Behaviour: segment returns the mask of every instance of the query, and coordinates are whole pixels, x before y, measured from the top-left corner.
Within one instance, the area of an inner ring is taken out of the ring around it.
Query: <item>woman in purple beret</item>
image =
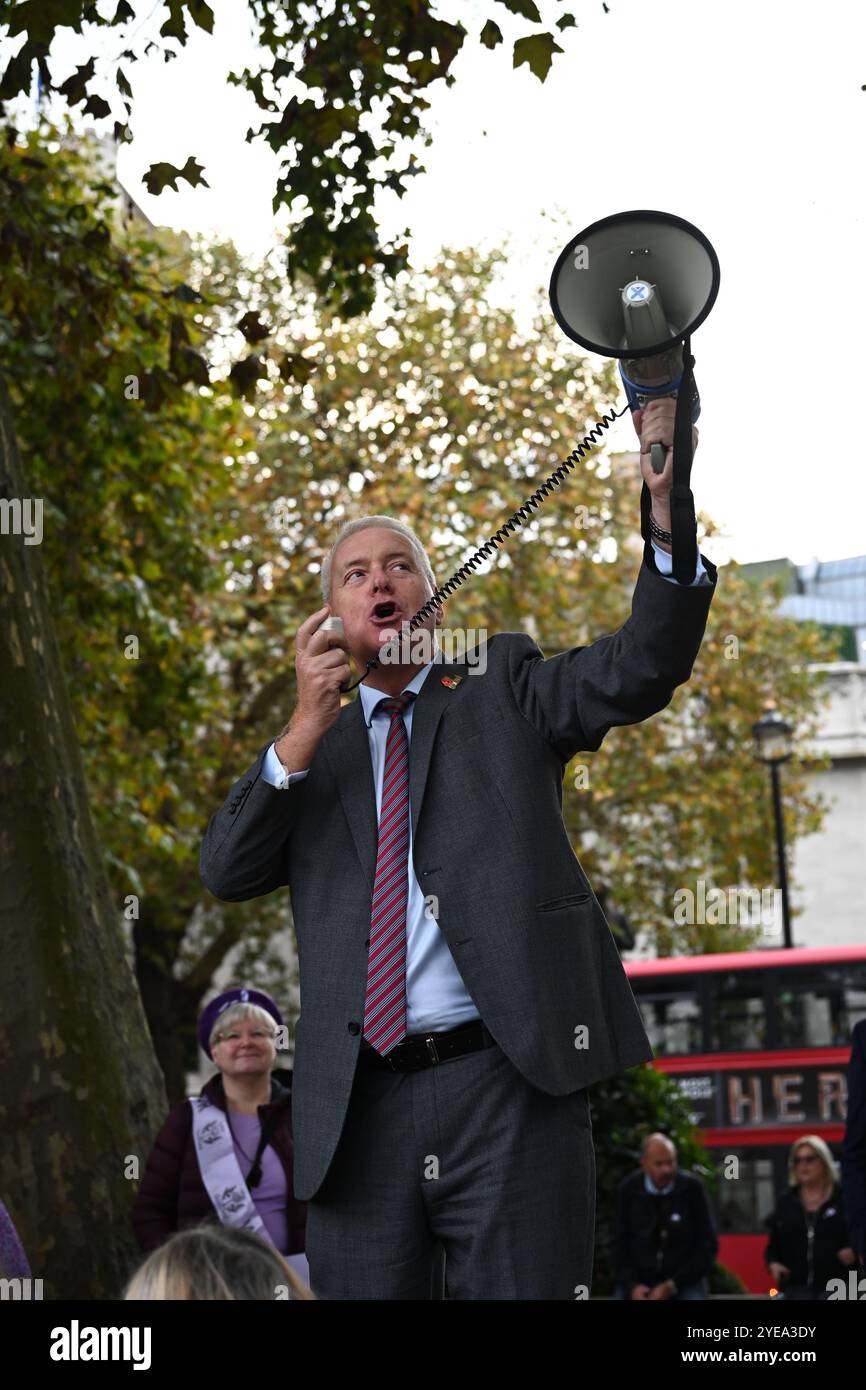
[[[230,988],[209,1003],[200,1016],[197,1029],[199,1044],[219,1069],[196,1096],[174,1105],[153,1146],[133,1209],[133,1228],[142,1251],[153,1251],[176,1232],[214,1219],[227,1226],[254,1231],[272,1245],[305,1280],[308,1276],[305,1248],[306,1204],[294,1199],[290,1071],[275,1070],[277,1029],[284,1023],[278,1007],[267,994],[253,989]]]

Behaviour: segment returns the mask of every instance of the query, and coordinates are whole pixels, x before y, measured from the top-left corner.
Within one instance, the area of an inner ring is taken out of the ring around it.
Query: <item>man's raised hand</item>
[[[341,687],[350,680],[352,673],[345,634],[331,630],[322,630],[322,625],[330,614],[330,605],[326,604],[303,623],[297,631],[295,665],[297,678],[298,700],[296,710],[297,719],[322,734],[336,722],[341,710]]]
[[[633,423],[640,442],[640,455],[641,471],[654,501],[662,502],[667,506],[673,480],[673,451],[674,427],[677,401],[671,397],[659,397],[647,402],[644,408],[632,412]],[[651,467],[651,448],[654,443],[662,444],[666,450],[665,466],[662,473],[656,474]],[[693,451],[697,449],[699,435],[697,428],[692,426]]]

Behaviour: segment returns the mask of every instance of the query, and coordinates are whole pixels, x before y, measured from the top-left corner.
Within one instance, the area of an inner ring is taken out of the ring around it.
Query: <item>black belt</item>
[[[415,1071],[453,1059],[496,1044],[495,1040],[481,1020],[473,1020],[447,1031],[410,1035],[384,1056],[363,1039],[358,1061],[359,1067],[391,1070],[395,1072]]]

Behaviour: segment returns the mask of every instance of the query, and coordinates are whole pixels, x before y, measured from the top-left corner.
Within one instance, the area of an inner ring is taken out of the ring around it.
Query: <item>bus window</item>
[[[848,962],[844,964],[785,968],[775,976],[774,983],[777,1047],[812,1046],[849,1046],[854,1025],[866,1016],[866,962]]]
[[[767,1046],[767,1014],[764,997],[764,971],[750,969],[741,971],[716,974],[712,977],[710,1011],[712,1050],[724,1052],[762,1049]]]
[[[774,1209],[778,1188],[778,1165],[771,1156],[758,1157],[754,1150],[732,1149],[720,1164],[716,1200],[719,1235],[760,1233],[764,1217]],[[737,1179],[724,1177],[731,1157],[737,1157]]]
[[[651,992],[637,991],[636,996],[650,1043],[656,1056],[686,1055],[702,1051],[703,1047],[700,1004],[696,993],[678,990],[660,991],[656,988]]]

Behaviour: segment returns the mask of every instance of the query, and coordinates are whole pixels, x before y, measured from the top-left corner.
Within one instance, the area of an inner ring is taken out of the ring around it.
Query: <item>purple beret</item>
[[[266,993],[250,988],[235,987],[225,991],[210,1001],[200,1015],[197,1024],[197,1037],[199,1044],[208,1057],[212,1058],[209,1042],[210,1036],[218,1017],[232,1005],[238,1003],[248,1003],[257,1005],[267,1011],[274,1019],[278,1026],[283,1025],[283,1018],[277,1005]]]

